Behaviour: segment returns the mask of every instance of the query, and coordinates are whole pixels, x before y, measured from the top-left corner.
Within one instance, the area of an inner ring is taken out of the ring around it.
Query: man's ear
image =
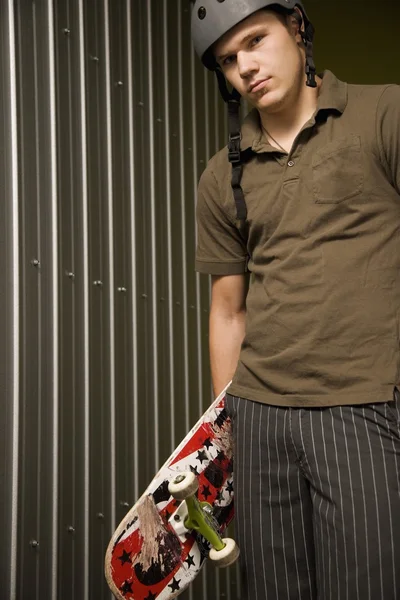
[[[305,31],[303,17],[300,10],[296,7],[293,12],[289,17],[290,22],[292,27],[293,34],[297,37],[299,34],[301,37],[301,39],[303,39],[303,35]]]
[[[290,18],[293,24],[297,29],[296,33],[299,33],[304,32],[304,28],[303,17],[299,9],[296,7],[293,12],[290,16]]]

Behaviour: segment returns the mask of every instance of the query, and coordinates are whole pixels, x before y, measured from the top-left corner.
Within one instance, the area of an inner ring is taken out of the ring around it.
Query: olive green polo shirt
[[[236,209],[231,186],[231,171],[226,148],[212,158],[200,180],[197,206],[198,232],[196,270],[205,274],[226,275],[250,272],[250,285],[246,303],[246,333],[230,394],[270,404],[289,406],[328,406],[388,401],[392,399],[394,387],[400,382],[400,86],[362,86],[343,83],[327,70],[323,75],[316,113],[299,134],[289,155],[271,146],[263,137],[256,109],[249,114],[242,127],[242,151],[252,147],[254,153],[243,169],[242,183],[248,214],[248,235],[241,234],[236,224]]]

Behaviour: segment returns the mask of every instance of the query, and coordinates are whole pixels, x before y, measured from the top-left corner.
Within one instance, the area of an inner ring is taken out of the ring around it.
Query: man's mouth
[[[267,77],[267,78],[260,80],[255,81],[254,83],[249,86],[248,93],[255,93],[261,90],[270,79],[270,77]]]

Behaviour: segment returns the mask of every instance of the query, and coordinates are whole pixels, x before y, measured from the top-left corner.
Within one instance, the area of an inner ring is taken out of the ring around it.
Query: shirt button
[[[289,167],[293,167],[295,165],[294,161],[291,160],[287,163]]]

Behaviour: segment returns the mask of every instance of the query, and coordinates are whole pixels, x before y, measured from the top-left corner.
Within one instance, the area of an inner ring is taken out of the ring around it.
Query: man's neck
[[[262,128],[269,138],[269,142],[275,145],[274,140],[285,148],[289,152],[294,140],[304,125],[316,113],[319,92],[322,81],[323,80],[317,77],[317,88],[304,87],[289,106],[273,114],[260,111],[260,117]]]

